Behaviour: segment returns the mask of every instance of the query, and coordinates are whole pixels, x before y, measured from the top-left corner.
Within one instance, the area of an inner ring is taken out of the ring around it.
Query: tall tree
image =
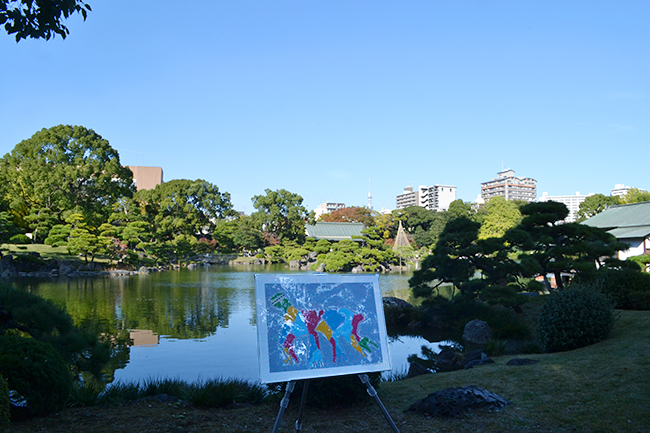
[[[110,146],[109,142],[93,131],[80,126],[59,125],[48,129],[43,129],[32,136],[16,145],[14,149],[0,160],[0,182],[4,183],[4,200],[10,204],[10,211],[21,218],[46,208],[62,223],[65,213],[81,213],[88,224],[97,227],[108,218],[112,206],[123,197],[130,197],[134,190],[131,170],[121,165],[117,151]]]
[[[253,206],[257,211],[252,215],[258,225],[265,232],[281,240],[296,240],[300,242],[304,241],[305,235],[305,222],[314,223],[314,213],[310,212],[302,205],[304,199],[299,195],[283,189],[273,191],[267,188],[264,195],[257,195],[252,198]]]
[[[326,222],[350,222],[363,223],[365,227],[373,226],[375,222],[370,209],[366,207],[360,207],[352,206],[340,209],[339,209],[327,214],[323,214],[320,218],[321,221]]]
[[[636,188],[630,188],[626,193],[626,194],[621,197],[621,203],[624,204],[638,203],[641,202],[650,201],[650,192]]]
[[[170,241],[181,235],[194,236],[213,233],[218,222],[224,218],[235,217],[236,213],[232,208],[229,194],[220,192],[217,186],[201,179],[193,181],[181,179],[169,181],[156,186],[154,190],[139,190],[133,198],[140,210],[135,215],[136,219],[148,221],[154,229],[158,241]]]
[[[505,200],[503,197],[497,196],[489,200],[485,206],[485,215],[479,233],[479,239],[496,238],[502,237],[507,230],[515,226],[521,218],[521,214],[517,206],[514,202]]]
[[[88,11],[92,11],[89,5],[79,0],[0,0],[0,25],[4,24],[4,27],[8,34],[14,34],[17,42],[28,37],[49,39],[57,34],[64,38],[70,33],[68,29],[62,21],[79,12],[85,21]]]
[[[627,248],[628,246],[617,241],[614,236],[601,229],[577,223],[562,223],[568,214],[568,210],[564,204],[551,201],[547,202],[531,203],[521,208],[524,217],[519,225],[507,233],[504,238],[510,244],[523,251],[519,257],[525,277],[542,276],[549,292],[551,288],[547,278],[548,273],[554,275],[558,288],[563,288],[564,284],[563,275],[594,272],[600,267],[615,260],[605,258],[615,256],[616,252]]]
[[[580,205],[576,216],[577,218],[577,222],[581,222],[605,210],[611,206],[620,204],[620,200],[618,196],[606,196],[602,194],[594,194],[596,195],[587,196],[584,201]]]

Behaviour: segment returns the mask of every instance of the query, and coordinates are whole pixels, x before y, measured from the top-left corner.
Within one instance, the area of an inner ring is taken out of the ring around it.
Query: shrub
[[[570,288],[551,294],[546,302],[541,308],[537,330],[542,348],[548,352],[553,352],[570,350],[596,343],[605,339],[611,331],[614,321],[614,314],[612,305],[603,294],[588,287],[576,284],[572,284]]]
[[[8,384],[10,389],[15,391],[26,399],[27,407],[18,411],[13,411],[13,418],[19,418],[44,415],[64,408],[71,394],[72,388],[72,377],[67,366],[61,357],[51,345],[31,338],[26,338],[14,335],[0,336],[0,374],[8,378]]]
[[[0,310],[4,310],[4,315],[0,317],[0,336],[4,334],[23,334],[52,345],[69,365],[73,365],[77,371],[87,371],[100,378],[103,365],[110,359],[110,344],[99,342],[96,336],[88,331],[82,330],[74,326],[71,316],[60,307],[51,302],[33,294],[7,287],[0,286]]]
[[[634,269],[623,268],[619,269],[603,269],[590,275],[584,275],[579,277],[577,281],[594,286],[604,293],[609,297],[616,308],[630,310],[650,310],[650,274]]]
[[[9,389],[7,383],[0,374],[0,433],[6,432],[9,426],[10,416]]]
[[[16,234],[10,238],[8,243],[13,244],[30,244],[31,240],[27,235],[23,234]]]

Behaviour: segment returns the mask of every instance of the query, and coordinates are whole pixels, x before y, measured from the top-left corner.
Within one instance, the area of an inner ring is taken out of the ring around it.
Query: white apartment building
[[[344,203],[324,202],[326,203],[321,203],[318,207],[313,210],[316,219],[317,219],[324,214],[331,213],[336,210],[345,208],[346,207]]]
[[[623,196],[633,187],[627,186],[623,184],[615,184],[615,186],[611,191],[610,195],[613,196]]]
[[[449,185],[436,185],[430,186],[421,185],[418,190],[414,190],[412,186],[408,186],[404,188],[404,192],[396,197],[396,208],[399,209],[411,206],[418,206],[423,207],[429,210],[440,211],[444,211],[448,210],[449,206],[456,198],[456,187]]]
[[[419,191],[414,191],[412,186],[408,186],[404,188],[403,194],[397,195],[396,200],[396,209],[400,209],[412,206],[418,206],[420,201],[419,200]]]
[[[580,204],[589,196],[594,195],[594,192],[586,195],[582,195],[578,192],[574,195],[549,196],[545,191],[538,201],[541,202],[553,201],[565,204],[569,211],[569,213],[564,222],[575,222],[577,213],[579,209]]]
[[[481,196],[486,202],[490,199],[497,196],[501,196],[508,200],[520,200],[529,202],[533,202],[537,201],[536,188],[536,180],[530,178],[518,177],[514,175],[514,170],[507,169],[498,173],[496,178],[481,184]]]

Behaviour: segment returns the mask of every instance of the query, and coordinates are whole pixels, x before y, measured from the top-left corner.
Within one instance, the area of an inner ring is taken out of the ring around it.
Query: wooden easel
[[[365,374],[359,374],[358,376],[363,384],[365,384],[368,393],[375,401],[378,405],[387,421],[394,433],[400,433],[397,427],[377,394],[376,390],[372,385],[367,375]],[[294,389],[296,382],[294,381],[288,381],[286,387],[285,394],[280,403],[280,409],[274,425],[273,432],[271,433],[278,433],[281,422],[285,411],[289,404],[290,396]],[[310,381],[305,379],[302,393],[300,406],[297,420],[295,424],[295,431],[298,433],[302,430],[302,414],[306,403],[306,399]]]

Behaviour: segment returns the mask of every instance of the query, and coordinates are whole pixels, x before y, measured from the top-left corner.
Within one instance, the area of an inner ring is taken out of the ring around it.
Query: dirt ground
[[[279,410],[279,406],[267,404],[226,409],[202,409],[155,401],[142,401],[130,406],[75,408],[45,417],[14,423],[10,427],[9,433],[34,433],[38,432],[65,433],[78,432],[107,433],[144,433],[185,432],[197,433],[210,432],[272,432]],[[306,408],[303,414],[303,432],[393,432],[376,405],[371,401],[367,404],[362,404],[349,409],[343,408],[331,410]],[[423,417],[397,412],[390,414],[402,432],[432,431],[425,427],[430,421]],[[294,432],[298,412],[297,408],[290,407],[283,416],[280,432]],[[406,423],[412,424],[415,419],[424,423],[421,430],[412,425],[407,428]],[[404,418],[411,418],[410,422]]]

